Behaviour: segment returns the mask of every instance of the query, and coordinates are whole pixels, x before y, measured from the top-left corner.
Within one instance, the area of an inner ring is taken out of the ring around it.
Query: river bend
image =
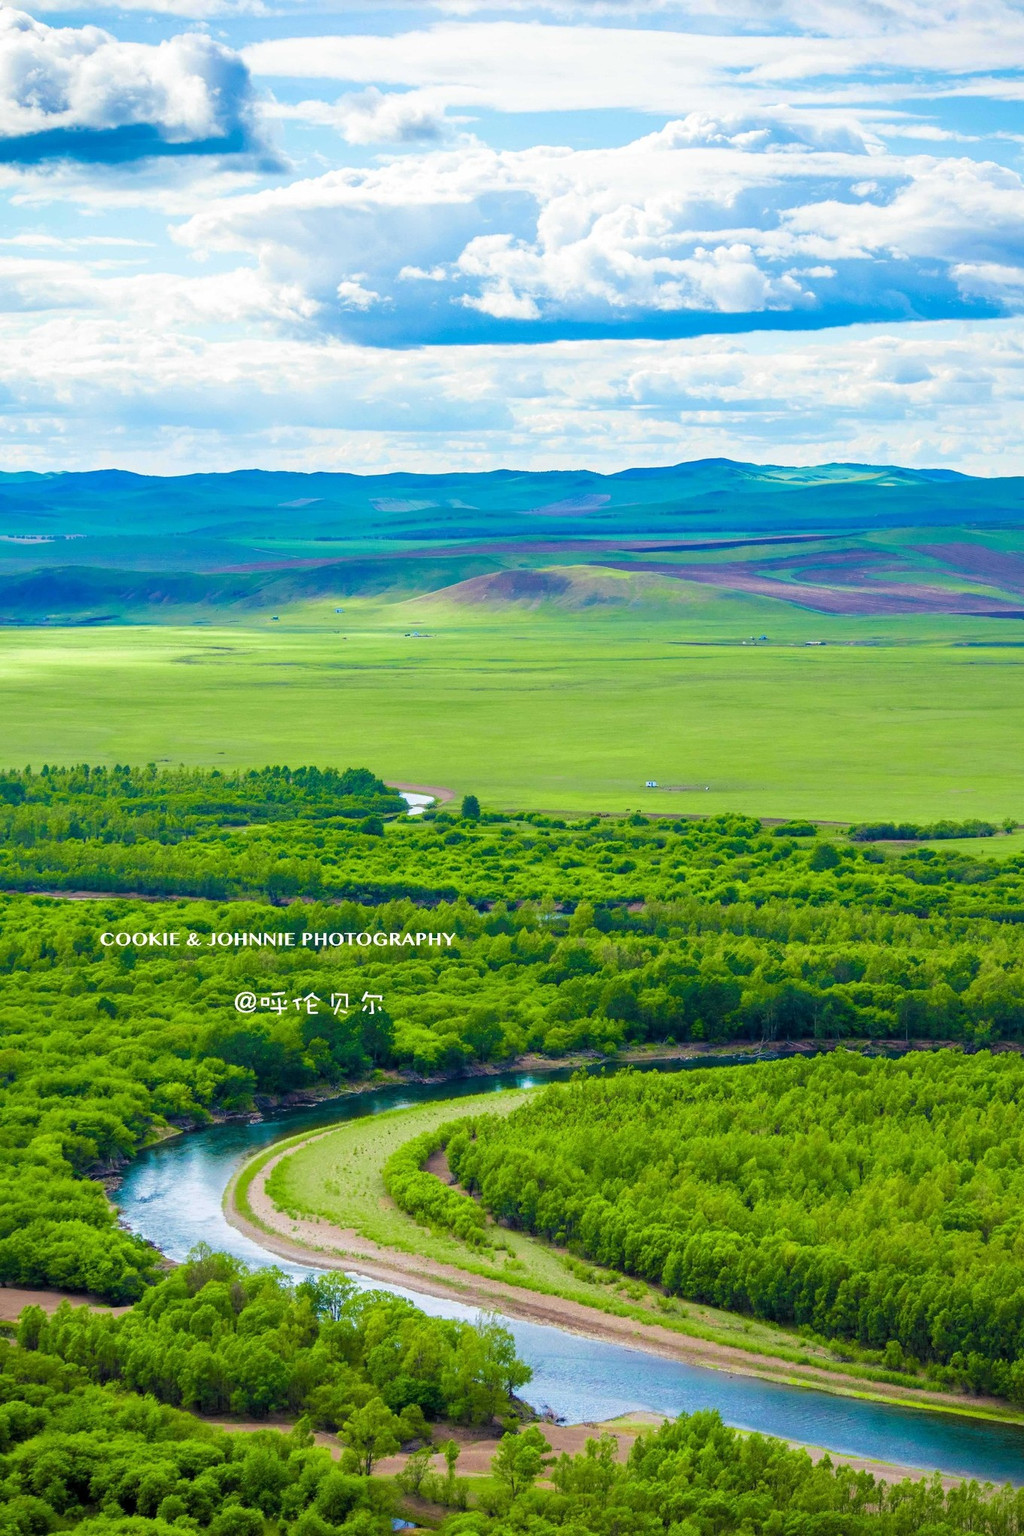
[[[957,1416],[868,1402],[677,1362],[624,1346],[587,1339],[558,1328],[503,1318],[535,1375],[525,1394],[531,1403],[573,1423],[598,1421],[641,1410],[669,1414],[715,1407],[728,1424],[826,1448],[837,1453],[953,1473],[983,1481],[1024,1483],[1024,1429]],[[257,1122],[227,1122],[147,1148],[130,1167],[115,1197],[123,1222],[177,1261],[200,1241],[256,1265],[272,1265],[297,1276],[309,1270],[285,1262],[228,1224],[223,1211],[224,1190],[239,1166],[275,1140],[390,1109],[564,1078],[567,1072],[534,1073],[514,1072],[435,1085],[388,1087],[323,1103],[313,1108],[276,1112]],[[472,1307],[396,1287],[385,1287],[415,1301],[427,1314],[474,1319]],[[704,1062],[672,1064],[680,1069]]]

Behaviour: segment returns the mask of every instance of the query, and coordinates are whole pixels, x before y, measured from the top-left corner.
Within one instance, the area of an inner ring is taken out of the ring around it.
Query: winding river
[[[732,1425],[818,1446],[840,1453],[997,1482],[1024,1483],[1024,1429],[953,1415],[873,1403],[680,1363],[619,1345],[590,1340],[554,1327],[502,1318],[514,1335],[520,1355],[533,1367],[534,1378],[525,1395],[537,1406],[575,1423],[598,1421],[641,1410],[670,1414],[713,1407]],[[565,1078],[567,1072],[511,1073],[433,1085],[390,1087],[323,1103],[314,1108],[278,1112],[256,1122],[229,1122],[168,1141],[145,1151],[128,1170],[116,1198],[124,1223],[179,1261],[200,1241],[256,1265],[273,1265],[294,1274],[307,1272],[283,1261],[232,1227],[225,1219],[222,1205],[225,1188],[238,1166],[276,1139],[389,1109]],[[476,1311],[458,1303],[388,1286],[433,1315],[473,1319]]]

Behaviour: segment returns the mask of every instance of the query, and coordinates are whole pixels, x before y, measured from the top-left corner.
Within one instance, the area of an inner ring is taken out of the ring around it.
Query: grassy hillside
[[[673,601],[662,589],[678,582],[776,600],[822,614],[991,613],[1006,619],[1024,612],[1024,544],[1021,539],[1022,482],[858,465],[829,465],[799,470],[715,460],[604,476],[586,472],[368,476],[247,472],[161,479],[111,471],[80,475],[0,475],[0,623],[101,623],[252,614],[322,597],[410,596],[455,588],[455,601],[522,600],[515,584],[547,571],[533,597],[558,596],[564,567],[597,568],[598,601],[609,601],[616,572],[647,577],[656,602]]]
[[[607,476],[579,473],[354,476],[255,473],[163,479],[119,473],[0,476],[0,680],[5,762],[139,760],[224,766],[373,759],[389,780],[473,790],[495,805],[570,811],[739,811],[828,819],[1024,817],[1014,701],[1024,635],[1024,482],[850,464],[791,469],[714,460]]]

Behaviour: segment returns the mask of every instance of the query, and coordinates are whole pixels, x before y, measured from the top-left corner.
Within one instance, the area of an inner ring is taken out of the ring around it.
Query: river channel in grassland
[[[701,1408],[716,1408],[728,1424],[818,1446],[846,1455],[954,1473],[983,1481],[1024,1483],[1024,1427],[856,1399],[677,1362],[639,1350],[591,1339],[554,1327],[503,1318],[535,1376],[524,1394],[533,1405],[574,1423],[597,1422],[639,1410],[673,1415]],[[232,1121],[166,1141],[143,1152],[128,1170],[115,1197],[124,1223],[178,1261],[200,1241],[254,1265],[273,1265],[296,1276],[309,1270],[282,1260],[228,1224],[223,1211],[224,1191],[241,1164],[278,1139],[391,1109],[566,1078],[564,1071],[548,1073],[513,1072],[431,1085],[406,1085],[350,1095],[309,1108],[277,1112],[259,1121]],[[476,1309],[390,1285],[434,1316],[476,1318]],[[708,1062],[674,1064],[677,1070]]]

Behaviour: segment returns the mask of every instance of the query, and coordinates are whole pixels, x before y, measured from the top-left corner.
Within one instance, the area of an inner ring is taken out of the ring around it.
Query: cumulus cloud
[[[753,152],[787,152],[801,147],[858,154],[882,151],[882,142],[854,118],[832,113],[797,112],[787,107],[777,107],[771,110],[724,113],[692,112],[682,119],[674,121],[651,140],[667,148],[724,147]]]
[[[0,162],[30,164],[54,158],[115,163],[151,156],[240,152],[254,146],[253,93],[247,68],[236,53],[201,33],[184,34],[154,46],[122,42],[97,27],[52,28],[15,9],[0,9]]]
[[[513,334],[517,326],[652,326],[651,334],[685,334],[722,327],[712,317],[786,312],[801,323],[821,325],[842,312],[846,319],[991,313],[1019,307],[1020,286],[982,274],[1023,269],[1024,183],[1016,172],[984,161],[879,154],[851,129],[829,136],[844,148],[816,147],[816,129],[774,118],[690,116],[620,148],[581,151],[547,148],[499,153],[475,141],[212,203],[178,229],[178,238],[200,254],[246,252],[257,258],[263,278],[305,291],[323,328],[387,344]],[[375,302],[352,303],[353,282],[373,293]]]
[[[962,158],[937,160],[922,157],[906,162],[905,177],[891,194],[879,196],[875,188],[861,201],[829,199],[787,211],[783,224],[800,248],[825,259],[875,257],[886,254],[902,259],[924,258],[956,263],[973,260],[1002,261],[1019,266],[1024,262],[1024,183],[1017,172],[989,162],[978,162]]]
[[[333,103],[316,100],[306,100],[294,105],[275,102],[268,110],[271,116],[285,120],[295,120],[336,129],[345,141],[353,145],[392,144],[413,144],[444,140],[452,131],[455,124],[446,116],[446,95],[435,91],[383,92],[371,85],[364,91],[342,95]]]
[[[834,457],[1020,470],[1024,350],[1024,192],[1016,149],[962,103],[942,109],[939,98],[973,93],[1008,100],[1023,93],[1024,23],[1019,0],[492,0],[398,0],[368,36],[365,0],[311,0],[301,25],[322,8],[324,37],[265,39],[239,54],[200,33],[149,46],[0,10],[0,185],[10,192],[14,220],[0,248],[0,433],[6,463],[42,468],[111,462],[167,470],[248,462],[376,468],[654,463],[712,454],[807,463]],[[321,131],[293,135],[307,172],[288,186],[268,179],[253,147],[257,114]],[[295,0],[124,0],[117,6],[199,17],[258,15],[273,5],[276,33]],[[616,108],[643,114],[653,133],[631,128]],[[250,66],[279,97],[254,96]],[[78,0],[41,0],[61,18]],[[511,124],[490,113],[545,113]],[[158,248],[168,223],[178,245]],[[492,148],[489,135],[528,148]]]

